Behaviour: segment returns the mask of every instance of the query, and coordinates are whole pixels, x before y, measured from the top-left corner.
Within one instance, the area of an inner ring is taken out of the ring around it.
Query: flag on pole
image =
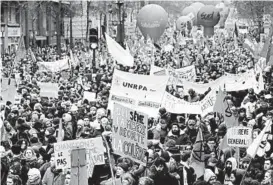
[[[31,48],[29,48],[30,55],[33,62],[36,62],[37,61],[35,56]]]
[[[24,39],[22,35],[20,38],[19,44],[17,49],[16,54],[14,61],[14,64],[17,65],[17,64],[21,59],[26,58],[26,50],[24,42]]]
[[[107,47],[109,52],[114,59],[120,64],[124,65],[125,66],[133,67],[134,65],[134,59],[132,55],[121,46],[113,39],[107,34],[105,34],[106,38]]]
[[[199,127],[199,131],[196,138],[195,144],[193,145],[193,149],[191,155],[191,166],[195,171],[197,178],[202,177],[200,176],[204,175],[205,164],[204,159],[205,161],[204,145],[203,141],[204,142],[202,134],[202,131]]]
[[[257,153],[261,143],[264,139],[264,137],[268,131],[269,131],[272,124],[272,120],[267,120],[267,123],[266,121],[265,126],[258,136],[255,139],[247,149],[247,153],[250,157],[254,158]]]
[[[245,38],[243,45],[244,47],[254,54],[255,52],[255,45],[252,40],[248,35],[247,38]]]
[[[238,126],[238,121],[236,117],[234,115],[229,104],[228,103],[226,98],[226,94],[220,88],[216,97],[216,101],[214,106],[213,111],[216,112],[220,113],[224,115],[225,125],[226,123],[227,128],[230,128],[234,126]]]

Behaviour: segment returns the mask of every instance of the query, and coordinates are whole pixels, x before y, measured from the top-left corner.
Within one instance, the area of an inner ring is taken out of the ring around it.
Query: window
[[[15,10],[15,22],[18,24],[20,24],[20,16],[21,12],[19,7],[18,6]]]
[[[1,3],[1,23],[4,23],[4,13],[5,9],[3,5],[3,3]]]
[[[12,8],[13,7],[9,6],[9,10],[8,15],[9,13],[9,17],[8,21],[11,22],[12,18]]]

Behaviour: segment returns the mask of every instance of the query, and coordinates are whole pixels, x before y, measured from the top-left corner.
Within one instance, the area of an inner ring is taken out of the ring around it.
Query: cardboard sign
[[[57,83],[39,83],[40,91],[40,96],[43,97],[49,97],[58,98],[58,92],[59,88]]]
[[[148,129],[147,131],[148,119],[148,115],[143,113],[123,106],[119,104],[115,103],[114,105],[113,118],[113,137],[112,146],[115,153],[122,156],[131,158],[133,160],[141,164],[146,165],[146,158],[145,153],[147,149],[147,137]]]
[[[242,147],[247,148],[252,142],[252,129],[247,127],[239,126],[235,127],[233,127],[228,129],[227,134],[227,144],[232,147]]]
[[[96,138],[86,139],[76,140],[64,141],[62,142],[54,143],[54,147],[55,161],[56,169],[64,169],[71,168],[71,160],[70,155],[72,150],[74,149],[81,148],[85,148],[86,150],[86,157],[88,165],[98,165],[105,164],[104,157],[105,148],[103,146],[103,142],[101,137]],[[92,168],[92,166],[89,167]]]
[[[85,91],[84,92],[83,99],[87,99],[87,100],[92,102],[96,101],[96,93]]]

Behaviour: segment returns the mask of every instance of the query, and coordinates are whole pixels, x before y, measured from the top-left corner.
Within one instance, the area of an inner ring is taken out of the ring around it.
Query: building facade
[[[1,43],[0,41],[1,49],[1,53],[8,53],[16,51],[20,38],[22,31],[21,33],[21,28],[20,24],[21,14],[19,6],[18,7],[19,3],[14,1],[2,1],[0,5],[1,5]]]
[[[61,35],[61,42],[64,42],[64,16],[63,11],[59,11],[59,1],[55,0],[50,1],[1,1],[0,6],[1,4],[1,53],[11,53],[15,52],[18,46],[21,35],[25,39],[25,44],[28,44],[26,41],[29,40],[29,44],[29,45],[34,47],[39,46],[41,47],[47,45],[56,45],[57,35],[57,29],[60,29]],[[64,8],[66,3],[61,3],[61,10]],[[59,12],[61,12],[59,20],[57,17]],[[59,24],[59,26],[56,25]]]

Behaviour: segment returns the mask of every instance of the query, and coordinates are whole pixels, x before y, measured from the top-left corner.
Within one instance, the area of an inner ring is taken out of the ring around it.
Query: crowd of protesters
[[[236,49],[233,38],[224,39],[220,42],[212,43],[206,42],[204,47],[200,47],[195,43],[188,43],[184,45],[175,44],[179,34],[175,33],[171,37],[164,35],[158,44],[161,48],[172,41],[174,48],[171,52],[158,48],[154,52],[140,53],[140,48],[135,48],[135,67],[116,65],[107,52],[105,44],[101,43],[100,55],[103,55],[107,63],[92,65],[92,60],[81,57],[90,51],[87,47],[75,46],[72,52],[79,57],[81,64],[70,70],[57,73],[47,71],[41,71],[37,65],[38,61],[54,61],[70,55],[69,51],[64,50],[61,57],[56,57],[56,47],[46,47],[39,50],[33,49],[37,61],[29,55],[24,58],[13,68],[15,54],[7,56],[3,62],[2,76],[15,78],[15,72],[20,74],[17,92],[22,98],[19,102],[5,102],[1,108],[5,135],[2,139],[0,148],[1,166],[1,184],[6,185],[70,185],[71,172],[67,170],[58,170],[55,165],[54,146],[57,141],[58,133],[64,133],[62,141],[92,138],[104,136],[110,147],[112,124],[111,115],[107,108],[113,72],[115,68],[133,73],[149,75],[151,58],[156,66],[165,68],[169,67],[178,68],[184,67],[183,58],[187,57],[191,64],[195,65],[198,78],[194,81],[201,83],[207,83],[220,77],[225,73],[242,73],[253,68],[257,60],[252,53],[240,44]],[[110,157],[105,153],[105,165],[95,165],[93,175],[88,180],[89,185],[111,185],[113,177],[117,185],[218,185],[271,185],[273,181],[273,159],[272,150],[273,142],[272,131],[264,141],[262,151],[253,159],[246,155],[246,148],[235,149],[230,147],[222,148],[220,144],[227,132],[227,128],[222,115],[217,113],[212,113],[204,117],[197,115],[171,114],[163,107],[158,110],[158,117],[150,117],[148,123],[148,139],[147,162],[146,166],[139,165],[129,158],[117,156],[112,149]],[[257,94],[252,88],[242,91],[228,92],[227,96],[231,109],[238,114],[238,125],[253,128],[253,139],[264,129],[265,122],[273,119],[273,70],[272,66],[267,66],[261,74],[265,83],[265,89]],[[204,138],[204,149],[202,157],[205,163],[203,176],[197,178],[195,170],[191,165],[191,157],[193,146],[195,142],[200,127]],[[165,88],[172,95],[190,102],[199,102],[206,94],[198,94],[192,88],[187,92],[183,92],[171,85]],[[58,99],[43,97],[39,96],[40,90],[37,82],[55,82],[59,84]],[[82,97],[84,91],[96,92],[96,102],[90,102]],[[59,130],[60,118],[62,118],[63,129]],[[111,177],[111,166],[115,176]],[[100,63],[97,58],[96,63]]]

